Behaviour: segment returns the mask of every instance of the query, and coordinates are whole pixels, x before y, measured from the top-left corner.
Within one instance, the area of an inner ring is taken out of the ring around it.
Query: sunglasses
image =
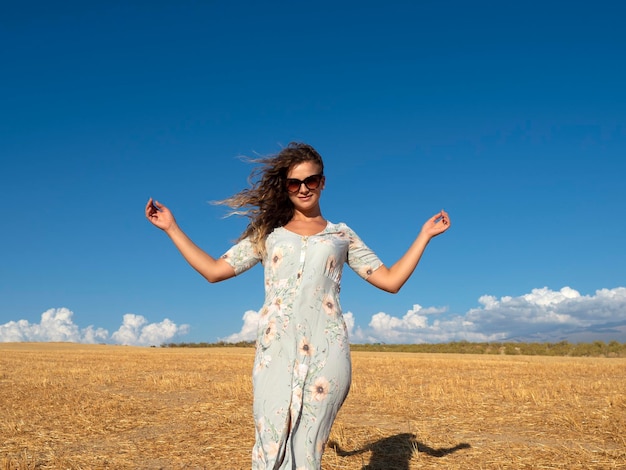
[[[289,193],[295,193],[299,191],[303,183],[307,189],[312,190],[319,188],[323,178],[323,174],[317,174],[309,176],[303,180],[292,178],[287,178],[286,183],[286,188]]]

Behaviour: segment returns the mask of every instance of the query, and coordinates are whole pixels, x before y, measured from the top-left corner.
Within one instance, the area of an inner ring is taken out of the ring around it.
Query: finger
[[[428,220],[428,222],[435,223],[437,222],[440,217],[441,219],[441,213],[438,213],[434,215]]]
[[[152,206],[148,207],[147,207],[145,211],[145,215],[148,219],[152,219],[155,215],[156,211],[155,210]]]

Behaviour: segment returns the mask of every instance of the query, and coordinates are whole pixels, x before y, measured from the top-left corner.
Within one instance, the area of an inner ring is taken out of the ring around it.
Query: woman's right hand
[[[168,208],[157,201],[150,198],[147,203],[145,209],[146,218],[155,226],[167,232],[176,226],[176,222],[174,216]]]
[[[146,218],[155,226],[165,231],[174,244],[188,263],[206,279],[211,283],[221,281],[235,276],[235,269],[223,259],[215,259],[196,245],[178,226],[173,215],[167,207],[151,198],[147,202],[145,209]]]

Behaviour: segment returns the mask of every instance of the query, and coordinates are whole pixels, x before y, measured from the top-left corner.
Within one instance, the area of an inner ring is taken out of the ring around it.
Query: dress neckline
[[[319,235],[327,231],[331,224],[332,223],[327,220],[326,219],[326,224],[324,228],[321,230],[315,233],[308,235],[301,234],[294,231],[286,228],[285,226],[281,226],[280,228],[289,233],[293,234],[302,238],[306,238]]]

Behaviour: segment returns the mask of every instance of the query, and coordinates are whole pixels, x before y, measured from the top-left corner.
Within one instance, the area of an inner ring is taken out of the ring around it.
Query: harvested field
[[[626,358],[586,358],[354,352],[353,388],[334,426],[323,464],[324,470],[501,469],[626,469]],[[0,469],[249,469],[253,433],[251,410],[251,370],[254,351],[250,348],[143,348],[101,345],[0,343]]]

